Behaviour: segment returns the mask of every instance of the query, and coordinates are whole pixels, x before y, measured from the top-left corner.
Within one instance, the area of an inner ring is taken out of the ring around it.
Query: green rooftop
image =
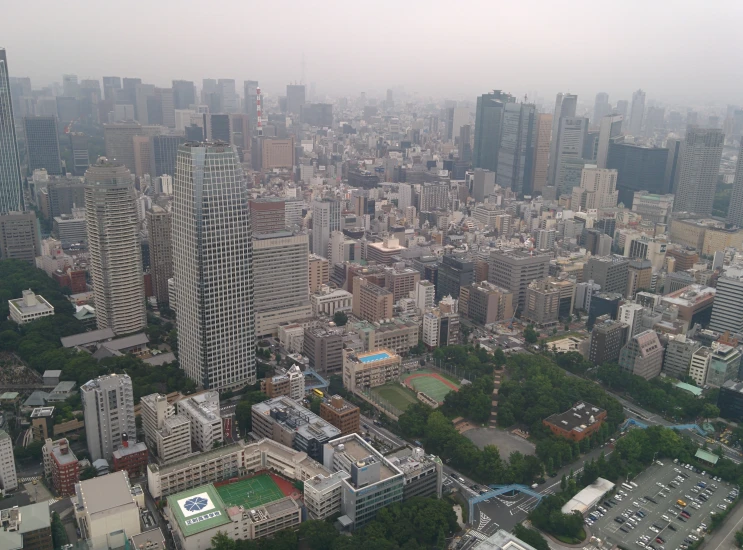
[[[172,516],[177,522],[182,533],[187,537],[209,529],[230,523],[230,519],[226,512],[225,506],[213,484],[209,484],[181,492],[167,497],[167,503]]]
[[[682,382],[679,382],[674,385],[679,389],[687,391],[693,394],[694,396],[699,397],[702,395],[702,389],[690,384]]]
[[[702,449],[698,449],[695,454],[695,457],[706,462],[714,465],[718,462],[719,458],[718,456]]]

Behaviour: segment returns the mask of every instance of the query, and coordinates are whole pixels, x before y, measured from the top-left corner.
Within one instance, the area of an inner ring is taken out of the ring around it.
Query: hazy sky
[[[608,91],[612,102],[630,98],[632,90],[645,88],[649,100],[743,103],[742,34],[743,2],[739,0],[572,0],[552,1],[499,0],[479,1],[453,0],[314,0],[205,0],[93,0],[37,1],[3,0],[0,4],[0,47],[6,47],[12,76],[30,76],[35,88],[61,79],[62,72],[77,74],[80,79],[109,75],[140,77],[146,82],[167,86],[173,78],[195,80],[200,87],[202,78],[236,78],[241,93],[243,79],[257,79],[267,93],[282,93],[286,83],[300,80],[302,53],[306,64],[306,83],[315,82],[318,93],[342,94],[373,93],[400,86],[423,96],[469,98],[497,87],[521,97],[526,92],[550,99],[556,91],[570,91],[591,102],[596,91]]]

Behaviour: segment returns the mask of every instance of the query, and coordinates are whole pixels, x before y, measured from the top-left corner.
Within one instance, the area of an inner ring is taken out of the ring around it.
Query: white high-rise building
[[[722,333],[728,331],[733,334],[743,332],[743,265],[733,265],[724,270],[723,274],[719,277],[716,288],[716,292],[710,320],[709,329]]]
[[[594,165],[586,165],[582,172],[580,187],[573,188],[572,193],[571,208],[575,211],[587,211],[593,209],[608,208],[612,208],[617,205],[618,197],[618,192],[616,186],[618,171],[613,169],[601,169]]]
[[[435,285],[431,282],[427,280],[416,282],[416,287],[414,291],[411,292],[411,297],[414,298],[416,307],[421,315],[428,309],[434,307],[435,293]]]
[[[142,420],[142,425],[145,435],[145,442],[150,449],[156,449],[156,434],[163,426],[164,421],[168,418],[175,415],[175,407],[169,404],[165,395],[155,393],[144,396],[140,399],[140,413]]]
[[[191,438],[197,449],[202,452],[210,451],[217,444],[221,444],[224,440],[220,410],[219,394],[215,391],[208,391],[177,402],[178,415],[187,418],[191,424]]]
[[[600,121],[600,125],[597,152],[597,166],[600,168],[606,168],[606,164],[608,156],[608,152],[611,139],[620,136],[624,117],[622,115],[612,114],[603,117]]]
[[[413,189],[413,185],[406,183],[400,183],[398,187],[398,209],[404,210],[411,206],[415,206],[413,198],[414,194]]]
[[[330,237],[333,231],[341,230],[340,217],[340,202],[332,199],[322,199],[312,203],[312,253],[329,258],[329,249]]]
[[[618,320],[628,325],[627,340],[628,341],[642,330],[642,320],[644,309],[642,305],[635,303],[629,302],[620,306],[619,311]]]
[[[179,146],[174,183],[173,218],[173,256],[179,338],[179,361],[187,376],[205,388],[218,389],[236,388],[256,382],[255,351],[255,324],[251,227],[247,194],[240,163],[234,150],[222,142],[189,143]]]
[[[114,451],[122,446],[122,435],[127,434],[130,445],[135,441],[136,431],[132,382],[128,375],[112,374],[96,378],[81,386],[81,397],[84,415],[87,445],[92,460],[103,458],[110,462]]]
[[[146,316],[143,273],[136,198],[130,171],[122,164],[102,157],[85,172],[85,216],[90,258],[89,269],[94,291],[97,325],[99,329],[111,328],[116,334],[123,335],[141,330],[146,324]]]
[[[18,487],[18,481],[14,458],[13,443],[8,433],[0,429],[0,487],[4,492],[13,491]]]

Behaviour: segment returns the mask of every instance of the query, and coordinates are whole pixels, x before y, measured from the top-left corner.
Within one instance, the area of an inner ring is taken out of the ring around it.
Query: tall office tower
[[[471,194],[476,203],[482,203],[494,192],[495,186],[495,180],[496,174],[492,171],[476,168],[472,177],[471,190]]]
[[[63,95],[67,97],[77,97],[79,94],[79,86],[78,79],[77,75],[69,74],[63,74],[62,80],[63,90]]]
[[[174,184],[173,217],[173,260],[179,334],[179,361],[187,376],[205,388],[215,389],[234,388],[256,382],[252,248],[251,229],[247,193],[240,164],[233,150],[222,144],[188,142],[179,147]]]
[[[89,270],[94,289],[97,325],[99,329],[110,328],[118,335],[130,334],[142,329],[146,324],[145,301],[141,251],[139,239],[139,222],[135,203],[136,197],[130,172],[123,164],[109,161],[102,157],[85,172],[85,208],[89,255]]]
[[[549,157],[551,134],[553,115],[541,113],[537,115],[537,122],[535,154],[532,185],[532,193],[536,195],[541,192],[547,184],[547,178],[549,163]]]
[[[597,152],[596,165],[600,168],[607,168],[607,161],[610,144],[613,139],[620,136],[623,122],[623,117],[620,115],[608,115],[603,117],[598,121],[599,129],[598,148]]]
[[[497,177],[498,185],[503,188],[512,190],[519,195],[532,193],[532,184],[535,159],[537,134],[537,116],[536,107],[532,104],[518,103],[507,103],[504,110],[500,148],[498,154]]]
[[[329,252],[328,246],[330,241],[330,236],[332,232],[341,230],[340,216],[341,208],[340,202],[332,199],[325,198],[325,199],[314,201],[312,205],[312,253],[328,258]]]
[[[165,174],[172,176],[175,174],[176,160],[179,146],[183,143],[184,139],[182,136],[172,135],[159,135],[150,137],[152,163],[154,167],[154,172],[153,177],[159,177]]]
[[[235,83],[235,79],[218,79],[218,86],[222,99],[222,104],[224,112],[229,113],[234,113],[238,112],[239,102],[239,98],[236,92]]]
[[[286,112],[292,114],[300,114],[302,107],[305,103],[305,86],[301,84],[290,85],[292,84],[286,86]]]
[[[257,125],[257,97],[258,81],[246,80],[244,83],[244,112],[248,114],[251,133],[254,132]]]
[[[645,121],[645,136],[649,138],[653,137],[656,131],[662,131],[665,127],[665,108],[656,106],[650,106],[648,109]]]
[[[174,90],[171,88],[156,88],[154,90],[154,97],[152,102],[148,102],[148,111],[151,107],[156,112],[158,117],[156,121],[151,120],[150,124],[161,124],[169,128],[175,128]]]
[[[17,212],[0,213],[0,259],[18,259],[34,265],[35,257],[41,256],[41,249],[38,222],[34,211]]]
[[[577,95],[558,93],[556,97],[554,116],[552,123],[549,160],[548,185],[555,186],[557,181],[558,161],[558,153],[559,137],[562,119],[567,117],[574,118],[577,106]],[[580,150],[582,155],[583,140],[580,143]],[[585,132],[588,131],[586,126]]]
[[[122,89],[122,82],[121,77],[115,76],[102,76],[104,99],[107,101],[115,101],[117,91]]]
[[[144,84],[140,83],[135,85],[134,90],[134,104],[135,118],[140,124],[145,125],[150,124],[149,115],[153,113],[153,124],[159,123],[156,118],[161,117],[161,113],[157,113],[153,102],[155,94],[155,86],[151,84]]]
[[[126,374],[113,374],[98,377],[82,385],[80,389],[84,416],[87,447],[93,461],[103,458],[111,463],[114,451],[121,447],[125,437],[130,443],[135,441],[136,432],[133,391],[131,378]]]
[[[90,164],[89,155],[89,147],[88,136],[83,133],[77,132],[70,132],[68,135],[70,143],[70,147],[72,154],[72,161],[73,163],[71,169],[72,174],[76,176],[83,176]]]
[[[18,482],[14,456],[13,444],[13,440],[6,431],[0,429],[0,485],[4,492],[14,491],[18,486]]]
[[[599,127],[603,118],[612,112],[608,94],[604,92],[600,92],[596,94],[592,124],[595,127]]]
[[[664,184],[668,193],[675,194],[677,189],[680,172],[680,161],[683,143],[683,140],[677,137],[669,137],[666,142],[666,147],[668,150],[668,155],[664,178]]]
[[[743,227],[743,139],[738,153],[738,157],[732,190],[727,219],[728,223],[735,225],[739,227]]]
[[[688,126],[680,160],[680,171],[678,187],[674,204],[674,211],[684,211],[693,212],[702,216],[711,216],[712,208],[725,137],[723,131],[716,129],[704,129],[693,126]]]
[[[14,123],[12,101],[10,89],[8,65],[6,52],[5,48],[0,48],[0,113],[3,113],[0,117],[0,213],[24,210],[24,203],[22,195],[22,177]]]
[[[123,163],[126,168],[131,171],[135,171],[134,147],[133,140],[133,136],[143,135],[143,128],[139,123],[133,122],[125,123],[104,124],[104,138],[105,142],[106,156],[109,160]]]
[[[278,334],[278,327],[281,323],[294,321],[310,317],[312,313],[309,298],[309,242],[307,233],[294,234],[286,230],[279,232],[264,234],[253,233],[253,264],[255,315],[255,330],[257,338]]]
[[[196,91],[194,83],[192,81],[180,80],[173,80],[172,83],[174,109],[188,109],[192,105],[197,104],[196,97]]]
[[[480,95],[477,100],[473,157],[473,166],[489,170],[497,173],[498,155],[500,144],[505,105],[515,101],[515,97],[496,89],[492,93]]]
[[[606,167],[618,171],[617,188],[619,192],[619,200],[626,208],[631,208],[635,192],[642,191],[662,195],[667,193],[665,172],[667,167],[668,149],[664,148],[642,146],[623,142],[621,137],[610,141],[607,158]]]
[[[207,139],[211,141],[220,141],[228,144],[232,143],[231,119],[229,114],[217,114],[207,113],[203,115],[205,134]]]
[[[630,135],[637,136],[641,136],[645,109],[645,99],[646,95],[643,90],[640,89],[633,93],[629,124],[628,129]]]
[[[62,175],[62,168],[59,145],[57,135],[57,118],[52,116],[23,117],[26,138],[28,171],[31,175],[34,170],[42,168],[46,170],[49,175]]]
[[[140,178],[146,175],[152,175],[154,169],[152,163],[152,147],[151,138],[147,136],[133,136],[133,143],[135,166],[134,174]]]
[[[723,271],[722,275],[718,278],[715,297],[710,320],[709,329],[722,333],[728,331],[732,334],[743,333],[743,265],[732,265]]]
[[[460,162],[465,163],[470,163],[472,159],[471,130],[471,125],[467,124],[463,124],[460,129],[459,135],[458,154]]]
[[[558,124],[557,139],[557,143],[555,147],[553,181],[555,185],[558,189],[565,189],[570,186],[565,185],[566,176],[570,168],[568,165],[573,161],[582,160],[584,145],[587,138],[588,119],[579,117],[562,117]],[[565,100],[562,105],[565,106]]]
[[[168,288],[168,279],[173,278],[172,233],[172,213],[154,205],[146,214],[149,237],[149,257],[153,291],[158,303],[169,303]]]
[[[415,192],[412,184],[404,183],[399,183],[398,188],[398,208],[404,211],[407,208],[411,206],[416,206],[415,196]]]
[[[584,211],[595,209],[613,208],[617,205],[618,193],[616,189],[617,177],[617,171],[609,169],[600,169],[594,165],[586,165],[582,172],[580,187],[573,188],[571,204],[571,209]]]

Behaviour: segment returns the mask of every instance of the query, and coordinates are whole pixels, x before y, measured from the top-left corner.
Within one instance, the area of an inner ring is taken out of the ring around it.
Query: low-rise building
[[[562,413],[557,413],[550,416],[543,420],[543,424],[552,431],[553,434],[574,441],[580,441],[598,431],[607,415],[606,410],[594,406],[589,403],[583,402],[578,402],[570,409]]]
[[[70,447],[68,440],[64,438],[53,442],[49,437],[42,448],[42,452],[45,477],[51,481],[51,485],[58,496],[66,496],[74,494],[75,489],[75,485],[79,480],[80,468],[78,459]]]
[[[29,505],[4,509],[0,511],[0,547],[4,550],[53,550],[54,546],[51,530],[51,522],[49,506],[47,501]]]
[[[729,345],[716,342],[712,344],[712,352],[708,371],[706,379],[706,384],[717,387],[722,386],[726,381],[737,379],[741,361],[741,351],[737,348]]]
[[[310,295],[310,302],[313,316],[324,316],[332,317],[337,311],[346,312],[350,312],[352,309],[353,296],[351,293],[341,289],[332,289],[326,285],[321,285],[317,292]]]
[[[423,449],[418,447],[413,448],[407,447],[386,456],[391,462],[404,473],[404,482],[403,499],[407,500],[414,497],[424,497],[441,498],[442,494],[443,465],[441,459],[433,455],[426,455]]]
[[[54,406],[48,407],[40,407],[34,408],[31,414],[31,427],[33,435],[33,439],[37,441],[45,441],[54,434],[54,426],[53,422]]]
[[[303,349],[304,335],[304,326],[298,323],[285,323],[279,325],[278,330],[279,341],[282,346],[291,353],[302,353]]]
[[[31,289],[22,291],[22,298],[16,299],[8,300],[9,311],[11,320],[20,325],[31,322],[43,317],[54,315],[54,307],[45,299],[40,295],[36,295]]]
[[[701,346],[694,351],[692,355],[689,370],[689,375],[699,387],[705,385],[711,359],[711,349],[706,346]]]
[[[396,317],[389,320],[372,323],[368,321],[360,321],[349,324],[348,329],[358,334],[362,342],[364,351],[373,351],[381,349],[389,349],[398,354],[407,354],[411,348],[417,345],[419,340],[420,324],[410,319]]]
[[[659,341],[657,333],[653,330],[646,330],[631,337],[625,346],[621,350],[618,363],[620,368],[625,371],[648,380],[659,375],[661,371],[663,361],[664,351],[663,345]]]
[[[130,443],[124,439],[121,446],[113,452],[112,461],[113,471],[126,471],[130,477],[138,477],[143,475],[147,466],[149,457],[149,452],[145,443],[141,442]]]
[[[381,349],[361,354],[356,354],[349,350],[344,354],[343,382],[346,389],[353,392],[357,390],[363,391],[398,379],[401,371],[401,357],[390,350]]]
[[[106,475],[79,482],[75,487],[75,496],[73,500],[75,518],[81,532],[81,538],[85,539],[94,547],[99,547],[109,534],[118,531],[123,531],[128,536],[138,535],[141,531],[140,522],[140,511],[135,497],[136,489],[130,485],[128,475],[124,470]]]
[[[259,403],[252,406],[252,431],[258,437],[271,439],[296,450],[306,452],[308,456],[316,460],[322,460],[322,445],[340,435],[340,430],[290,398],[281,396]]]
[[[539,279],[531,282],[527,287],[526,294],[525,308],[523,315],[525,319],[540,327],[545,327],[552,326],[558,323],[558,317],[560,309],[560,299],[561,293],[559,289],[552,287],[546,279]]]
[[[509,290],[501,288],[492,283],[483,280],[460,288],[459,303],[459,312],[463,317],[480,324],[485,325],[512,318],[514,314],[513,303],[513,293]]]
[[[131,547],[134,550],[166,550],[167,547],[164,536],[160,528],[155,528],[130,537]]]
[[[273,376],[260,381],[261,387],[261,391],[270,398],[282,396],[286,396],[298,401],[305,397],[305,377],[298,365],[295,364],[285,372]]]
[[[343,335],[345,331],[344,328],[322,327],[305,328],[303,346],[303,354],[308,358],[310,367],[316,371],[331,374],[339,373],[343,367]]]
[[[338,395],[335,395],[320,403],[320,416],[334,426],[340,430],[340,435],[346,435],[360,432],[360,408],[348,402]]]
[[[164,464],[181,459],[188,456],[192,453],[191,436],[191,421],[184,415],[174,415],[164,419],[159,430],[155,431],[154,444],[153,449],[161,464]]]

